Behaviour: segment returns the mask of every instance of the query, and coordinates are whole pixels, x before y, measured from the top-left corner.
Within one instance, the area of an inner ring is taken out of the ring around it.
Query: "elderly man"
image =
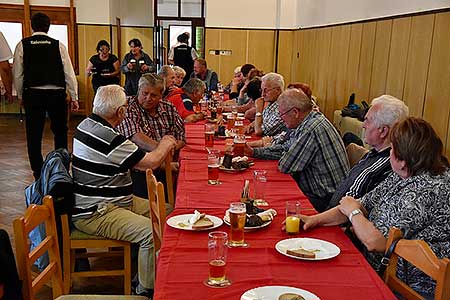
[[[254,130],[255,134],[259,136],[273,136],[280,133],[286,129],[285,125],[278,111],[278,98],[284,89],[284,79],[282,75],[275,73],[268,73],[261,78],[262,82],[261,84],[262,98],[257,99],[255,102],[256,113],[254,122],[250,124],[246,131],[250,132]],[[264,102],[269,103],[264,109]]]
[[[130,100],[124,120],[119,124],[117,128],[125,137],[129,138],[141,148],[147,151],[151,151],[156,147],[164,135],[173,135],[177,141],[177,150],[183,147],[185,143],[185,133],[183,121],[174,106],[170,103],[162,100],[162,96],[165,89],[164,79],[157,75],[148,73],[143,75],[139,81],[137,98]]]
[[[194,62],[194,71],[190,74],[190,78],[197,78],[203,81],[205,83],[207,91],[217,91],[218,89],[218,82],[219,82],[217,73],[207,68],[207,61],[201,58],[197,58]]]
[[[389,159],[390,153],[390,130],[395,123],[407,117],[409,112],[408,108],[401,100],[389,95],[384,95],[373,99],[371,108],[367,112],[363,126],[365,130],[365,142],[373,148],[351,169],[348,175],[339,185],[330,201],[328,208],[336,207],[344,196],[350,196],[359,199],[374,188],[388,176],[392,171]]]
[[[133,196],[131,186],[130,168],[136,168],[142,170],[158,168],[162,163],[169,152],[174,149],[176,142],[172,136],[164,136],[156,148],[148,154],[139,149],[137,145],[113,129],[124,119],[127,105],[125,92],[119,85],[108,85],[98,89],[93,105],[93,114],[79,124],[74,134],[72,171],[74,180],[75,208],[73,219],[75,227],[87,233],[113,239],[123,240],[139,244],[138,265],[138,274],[139,284],[136,289],[137,294],[152,296],[152,291],[154,284],[154,264],[152,250],[153,245],[152,232],[149,219],[149,211],[148,200]]]
[[[309,199],[316,210],[320,212],[325,210],[338,185],[345,177],[349,168],[346,153],[342,140],[334,127],[321,113],[312,110],[313,106],[311,100],[299,89],[289,89],[282,93],[278,99],[280,116],[290,131],[289,136],[283,145],[277,144],[271,146],[253,149],[248,146],[245,151],[247,155],[264,158],[272,153],[276,154],[275,158],[282,153],[279,162],[279,168],[281,172],[291,174],[303,192]]]
[[[183,121],[174,105],[169,102],[163,101],[162,97],[165,87],[163,78],[155,74],[148,73],[142,75],[139,81],[137,98],[130,100],[124,120],[117,127],[118,131],[135,143],[143,150],[149,152],[154,150],[164,136],[169,135],[174,136],[177,141],[176,150],[178,150],[185,145],[185,131]],[[134,194],[144,198],[147,198],[147,189],[145,173],[138,170],[133,170],[132,174]],[[164,172],[156,172],[155,174],[159,181],[165,181]]]
[[[182,88],[178,88],[175,90],[168,96],[167,101],[171,102],[177,109],[180,115],[186,123],[196,122],[204,119],[203,113],[195,113],[193,106],[199,103],[202,98],[206,87],[203,81],[199,79],[195,78],[191,78],[186,82]]]

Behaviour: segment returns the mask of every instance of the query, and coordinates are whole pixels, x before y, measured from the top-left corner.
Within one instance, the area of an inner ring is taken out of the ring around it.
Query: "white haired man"
[[[389,158],[391,149],[390,144],[390,130],[395,124],[408,116],[409,110],[403,101],[389,95],[383,95],[372,100],[371,106],[366,115],[363,127],[365,130],[365,142],[373,148],[361,158],[361,160],[352,168],[347,176],[338,186],[330,201],[328,209],[339,205],[339,201],[345,196],[352,196],[357,200],[373,189],[389,175],[392,171]]]
[[[262,83],[261,84],[262,97],[256,100],[255,103],[256,110],[254,123],[253,121],[246,130],[248,132],[254,131],[257,136],[274,136],[280,133],[286,129],[285,125],[278,110],[278,98],[284,90],[284,79],[282,75],[275,73],[268,73],[261,78]],[[269,103],[264,109],[264,102]]]
[[[153,169],[159,168],[168,153],[175,148],[176,142],[172,136],[164,136],[156,148],[151,153],[146,153],[130,140],[128,140],[114,129],[124,119],[127,103],[125,93],[123,88],[117,85],[108,85],[98,89],[93,105],[93,114],[81,122],[75,131],[73,145],[73,162],[72,169],[74,181],[75,211],[72,217],[76,228],[87,233],[113,239],[123,240],[139,244],[138,265],[138,275],[139,283],[136,289],[137,293],[151,297],[154,284],[154,264],[152,251],[153,245],[152,231],[149,220],[149,211],[148,200],[136,197],[132,193],[132,183],[129,169],[135,168],[140,170]]]

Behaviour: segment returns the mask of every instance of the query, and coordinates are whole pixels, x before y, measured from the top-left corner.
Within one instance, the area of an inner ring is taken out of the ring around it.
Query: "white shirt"
[[[2,32],[0,30],[0,62],[6,61],[13,57],[12,52]]]
[[[78,87],[76,78],[69,55],[67,50],[65,46],[59,41],[59,48],[62,61],[65,78],[66,87],[73,101],[78,100]],[[19,42],[16,47],[14,52],[13,73],[14,82],[16,89],[18,98],[22,100],[23,88],[23,80],[24,76],[23,71],[23,47],[22,42]],[[61,89],[63,88],[53,85],[44,85],[42,86],[31,87],[33,88],[38,89]],[[46,33],[42,32],[36,32],[32,35],[47,35]]]

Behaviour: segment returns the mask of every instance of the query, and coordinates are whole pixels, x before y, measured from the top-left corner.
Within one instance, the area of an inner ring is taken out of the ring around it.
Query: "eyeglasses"
[[[98,49],[100,50],[98,51],[103,52],[109,52],[109,48],[105,47],[102,47]]]
[[[292,107],[286,111],[285,112],[280,114],[280,117],[283,117],[284,116],[292,110],[296,108],[297,107]]]

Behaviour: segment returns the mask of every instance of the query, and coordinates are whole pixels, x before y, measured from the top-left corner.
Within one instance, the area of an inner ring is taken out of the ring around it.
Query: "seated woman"
[[[364,254],[373,267],[378,269],[382,255],[386,249],[386,240],[390,226],[403,230],[405,238],[423,240],[428,243],[439,258],[450,256],[450,176],[448,160],[443,156],[443,144],[429,123],[421,119],[411,117],[397,123],[392,129],[390,137],[392,145],[390,160],[392,168],[394,172],[374,189],[359,200],[347,196],[342,199],[337,207],[313,216],[300,216],[304,223],[303,228],[307,230],[317,226],[330,226],[342,224],[348,221],[352,224],[354,233],[359,240],[365,247]],[[405,276],[404,268],[400,265],[398,268],[400,277],[411,285],[413,289],[427,297],[431,296],[434,291],[435,283],[427,276],[417,269],[409,266]]]
[[[178,87],[181,87],[182,85],[183,80],[186,75],[186,71],[182,68],[178,66],[173,66],[173,71],[174,71],[176,76],[174,84]]]

